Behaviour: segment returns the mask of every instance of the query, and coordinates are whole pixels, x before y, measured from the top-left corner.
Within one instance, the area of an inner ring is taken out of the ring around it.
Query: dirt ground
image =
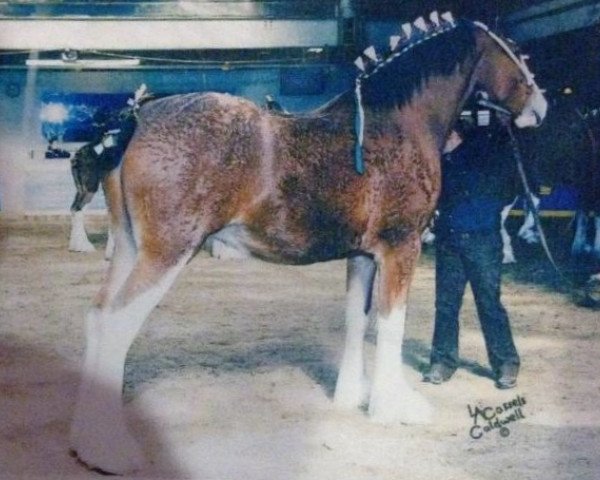
[[[421,375],[427,364],[433,321],[433,259],[423,257],[412,289],[407,326],[404,363],[408,380],[435,405],[435,422],[427,426],[384,426],[372,423],[362,411],[340,412],[332,408],[332,393],[343,342],[345,263],[335,262],[305,267],[285,267],[253,261],[219,261],[201,253],[191,264],[152,315],[130,351],[126,367],[125,405],[131,426],[150,462],[136,478],[170,479],[383,480],[600,479],[600,355],[600,313],[575,306],[567,295],[528,283],[504,282],[504,297],[523,364],[517,389],[499,392],[489,376],[483,341],[470,297],[462,311],[461,352],[463,366],[449,383],[439,386],[421,383]],[[0,479],[98,479],[99,475],[85,470],[68,455],[68,431],[84,344],[83,318],[107,266],[100,251],[88,255],[67,252],[68,223],[66,221],[2,221],[0,243]],[[482,428],[493,414],[507,425],[485,432]],[[370,360],[374,350],[373,326],[367,342]],[[96,234],[93,239],[99,246],[105,238]],[[469,412],[480,411],[476,422]]]

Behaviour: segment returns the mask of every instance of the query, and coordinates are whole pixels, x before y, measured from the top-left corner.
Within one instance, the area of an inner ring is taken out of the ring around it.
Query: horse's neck
[[[414,97],[412,101],[398,109],[395,115],[395,121],[398,125],[400,130],[410,137],[421,136],[426,136],[434,138],[437,148],[441,148],[446,139],[453,124],[460,113],[472,89],[471,78],[458,74],[448,77],[439,77],[430,79],[425,87]]]

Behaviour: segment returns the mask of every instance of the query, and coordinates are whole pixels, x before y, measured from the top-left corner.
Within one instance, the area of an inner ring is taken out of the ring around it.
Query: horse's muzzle
[[[514,122],[518,128],[537,127],[541,125],[547,113],[548,103],[540,89],[536,86],[533,91],[520,115],[517,116]]]

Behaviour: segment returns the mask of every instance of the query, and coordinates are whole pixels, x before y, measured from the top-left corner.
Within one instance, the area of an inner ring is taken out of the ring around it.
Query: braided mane
[[[357,78],[357,82],[360,86],[364,105],[383,107],[395,105],[401,106],[409,102],[427,83],[430,78],[437,76],[450,76],[462,62],[475,51],[475,26],[470,22],[463,20],[459,20],[451,26],[426,32],[417,31],[386,58],[377,62],[372,69],[360,74]]]

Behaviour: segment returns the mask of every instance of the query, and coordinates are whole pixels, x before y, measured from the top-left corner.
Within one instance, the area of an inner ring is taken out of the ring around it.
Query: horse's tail
[[[135,251],[135,240],[133,236],[132,223],[125,199],[122,178],[122,166],[120,162],[118,165],[109,172],[102,181],[102,185],[109,216],[110,229],[110,233],[114,242],[114,252],[112,260],[117,262],[120,261],[117,257],[123,249],[130,250],[132,247]]]

